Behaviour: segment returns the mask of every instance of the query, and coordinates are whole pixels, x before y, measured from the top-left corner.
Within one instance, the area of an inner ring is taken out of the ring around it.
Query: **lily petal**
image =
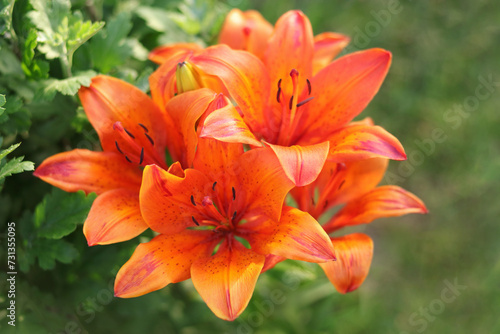
[[[195,226],[194,220],[200,221],[204,219],[200,212],[192,202],[201,203],[205,195],[213,184],[206,178],[204,174],[196,170],[188,169],[184,171],[185,176],[181,177],[171,174],[155,165],[148,165],[144,170],[143,179],[140,191],[140,206],[143,217],[150,228],[155,231],[164,234],[173,234],[178,233],[191,226]]]
[[[166,109],[174,121],[178,125],[185,147],[185,156],[181,160],[186,168],[192,165],[195,154],[198,141],[198,137],[196,127],[200,118],[208,109],[211,103],[216,99],[217,95],[210,89],[203,88],[193,91],[189,91],[172,98],[168,103]]]
[[[287,194],[294,186],[285,173],[273,151],[269,148],[257,148],[246,152],[237,160],[232,170],[237,180],[236,193],[236,202],[238,208],[244,207],[245,212],[241,212],[248,218],[264,215],[275,221],[279,220],[282,214],[281,212],[284,201]]]
[[[330,32],[326,32],[315,36],[314,39],[314,48],[313,69],[313,73],[316,74],[320,70],[327,66],[348,44],[350,40],[350,38],[344,35],[336,33]]]
[[[320,173],[327,158],[329,149],[329,142],[324,142],[319,144],[307,146],[296,146],[296,145],[288,147],[277,145],[268,144],[276,154],[288,178],[297,186],[304,186],[314,181]]]
[[[330,141],[330,150],[328,156],[328,161],[339,162],[346,162],[381,157],[396,160],[405,160],[406,156],[404,149],[398,139],[389,133],[383,128],[379,126],[351,125],[343,128],[328,137]]]
[[[339,238],[331,238],[335,251],[337,261],[333,261],[319,264],[324,271],[330,281],[340,293],[344,294],[356,290],[363,282],[368,274],[372,259],[373,253],[373,241],[369,236],[359,233],[347,235]]]
[[[120,270],[117,275],[114,288],[115,296],[123,298],[128,298],[140,296],[150,292],[158,290],[171,283],[179,282],[190,278],[190,269],[193,262],[202,257],[208,257],[211,253],[215,245],[214,240],[209,237],[212,232],[185,230],[176,234],[170,235],[158,235],[149,242],[140,244],[136,249],[131,257]]]
[[[192,264],[191,271],[191,278],[196,289],[207,305],[218,318],[231,321],[237,318],[241,314],[248,304],[250,300],[254,290],[256,282],[264,265],[265,256],[258,254],[251,250],[246,248],[237,241],[233,241],[229,247],[225,241],[220,247],[216,254],[210,257],[201,258]]]
[[[82,190],[88,193],[94,192],[100,194],[108,190],[119,188],[135,189],[138,191],[141,181],[141,170],[127,162],[120,154],[112,152],[95,152],[83,149],[76,149],[71,151],[57,154],[46,159],[36,170],[33,174],[46,182],[66,191],[71,192]]]
[[[83,231],[89,246],[110,244],[128,240],[133,238],[142,233],[148,227],[142,218],[139,205],[139,192],[136,190],[122,189],[115,189],[104,192],[95,200],[84,224]]]
[[[251,145],[258,147],[262,145],[255,137],[246,124],[236,109],[232,104],[227,104],[227,105],[210,113],[205,119],[203,123],[203,127],[200,133],[200,138],[213,138],[223,142],[234,143],[239,143]]]
[[[148,59],[157,64],[162,64],[173,57],[177,57],[183,55],[196,53],[202,51],[202,47],[197,44],[193,43],[178,43],[174,44],[168,45],[158,47],[152,50],[149,54]]]
[[[270,73],[270,78],[273,85],[277,83],[281,79],[286,80],[281,86],[285,97],[288,98],[293,94],[293,86],[290,79],[290,73],[293,68],[299,73],[298,82],[299,87],[306,87],[306,79],[310,79],[312,75],[312,62],[314,54],[314,39],[311,25],[309,20],[301,11],[295,10],[286,13],[280,17],[276,23],[274,33],[269,42],[267,51],[265,55],[265,62]]]
[[[110,151],[119,152],[116,142],[121,145],[121,151],[138,157],[143,147],[146,164],[153,163],[166,167],[164,160],[165,149],[168,142],[171,155],[177,154],[176,140],[180,139],[176,127],[168,115],[164,114],[146,94],[134,86],[121,80],[106,76],[97,76],[92,79],[91,87],[82,87],[79,91],[79,96],[89,120],[98,133],[104,151]],[[120,130],[124,127],[127,131],[118,131],[115,125],[119,121],[121,125]],[[150,156],[154,161],[147,161]]]
[[[333,231],[343,227],[369,223],[378,218],[399,216],[412,213],[417,213],[424,214],[428,212],[423,202],[417,197],[411,193],[397,186],[383,186],[374,189],[355,200],[348,202],[324,227],[327,232]]]
[[[284,207],[280,221],[266,220],[268,221],[251,222],[241,225],[241,229],[249,232],[242,235],[250,242],[252,249],[261,254],[272,254],[284,257],[289,259],[300,260],[310,262],[325,262],[335,260],[334,250],[329,237],[318,222],[310,215],[295,208],[289,207]]]
[[[241,10],[234,8],[227,15],[219,36],[219,44],[226,44],[233,49],[244,50],[249,51],[261,59],[263,58],[265,50],[267,46],[267,42],[273,31],[273,27],[258,11],[250,10],[243,12]]]
[[[240,108],[244,119],[254,133],[257,132],[264,134],[263,132],[270,131],[267,127],[267,122],[271,116],[266,113],[267,111],[266,105],[268,101],[270,88],[269,86],[268,71],[260,60],[252,54],[243,51],[233,50],[225,45],[219,45],[208,48],[201,54],[189,60],[199,67],[206,74],[220,78],[224,85],[224,91],[217,87],[206,86],[218,93],[222,93],[234,100],[235,104]]]
[[[313,100],[302,107],[302,121],[301,119],[303,138],[306,142],[308,138],[323,138],[349,122],[361,112],[373,98],[378,91],[388,71],[391,61],[391,53],[381,49],[371,49],[346,55],[336,60],[316,74],[311,80]]]

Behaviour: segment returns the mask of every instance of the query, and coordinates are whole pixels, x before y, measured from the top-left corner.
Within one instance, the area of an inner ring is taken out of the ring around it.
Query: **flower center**
[[[290,75],[293,87],[291,96],[289,97],[285,96],[282,87],[282,79],[279,80],[277,84],[277,102],[280,104],[282,112],[282,117],[279,136],[277,144],[285,146],[288,146],[299,123],[301,117],[298,109],[313,99],[314,97],[310,96],[302,101],[298,101],[300,91],[299,90],[299,72],[295,69],[291,69]],[[308,91],[308,95],[311,95],[312,88],[309,79],[306,80]]]
[[[193,223],[197,226],[211,227],[216,232],[227,234],[235,231],[238,224],[241,218],[235,209],[236,205],[236,191],[234,187],[232,187],[230,196],[220,196],[217,191],[217,182],[214,182],[212,186],[212,190],[211,194],[205,196],[198,202],[192,194],[190,197],[191,204],[196,207],[201,215],[201,219],[198,219],[192,216]]]
[[[166,169],[166,163],[159,158],[154,147],[155,143],[152,137],[150,136],[148,128],[144,125],[140,123],[135,126],[133,130],[126,129],[121,122],[118,121],[113,124],[113,129],[116,134],[115,146],[117,151],[124,156],[129,163],[141,165],[156,164]],[[139,135],[140,132],[144,132]]]

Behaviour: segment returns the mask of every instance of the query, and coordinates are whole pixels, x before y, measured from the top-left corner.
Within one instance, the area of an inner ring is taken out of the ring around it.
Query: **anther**
[[[131,133],[125,128],[123,128],[126,133],[133,139],[135,139],[135,136]]]
[[[193,215],[192,218],[192,219],[194,223],[198,226],[199,226],[199,224],[195,218],[194,217]]]
[[[146,133],[149,132],[148,128],[144,125],[140,123],[137,124],[142,127],[145,131]]]
[[[215,188],[217,184],[217,182],[214,182],[212,188],[213,191],[215,191]]]
[[[289,102],[289,109],[291,110],[292,109],[293,99],[294,98],[293,95],[292,95]]]
[[[151,144],[152,145],[154,146],[154,142],[152,138],[146,133],[144,133],[147,138]]]
[[[133,163],[129,157],[125,155],[126,160],[130,163]]]
[[[140,159],[139,164],[140,166],[143,162],[144,158],[144,148],[141,148]]]
[[[233,186],[232,189],[233,200],[237,199],[236,198],[235,188]]]
[[[233,214],[232,219],[233,222],[236,218],[237,212],[236,210]]]
[[[279,79],[278,84],[277,100],[278,103],[281,103],[280,96],[281,98],[281,85],[282,79]]]
[[[304,105],[313,99],[314,99],[314,97],[310,97],[300,102],[295,106],[300,107]]]
[[[308,95],[311,95],[312,88],[311,83],[309,79],[306,79],[307,84],[308,88]]]
[[[116,140],[115,143],[116,147],[119,152],[119,153],[124,154],[122,150],[120,148]]]
[[[193,205],[196,206],[196,203],[195,203],[193,195],[192,194],[190,198]]]

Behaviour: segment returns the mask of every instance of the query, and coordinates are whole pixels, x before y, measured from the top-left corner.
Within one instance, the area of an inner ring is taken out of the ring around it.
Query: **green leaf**
[[[45,81],[43,90],[36,97],[36,99],[40,99],[44,101],[48,101],[52,100],[57,92],[59,92],[64,95],[69,95],[71,96],[76,94],[81,86],[89,87],[91,83],[91,79],[96,76],[96,72],[89,70],[90,71],[81,72],[70,78],[58,80],[59,79],[50,79]]]
[[[4,181],[5,178],[13,174],[20,173],[26,171],[30,171],[34,170],[34,163],[27,161],[23,161],[24,157],[23,156],[14,158],[8,161],[2,159],[15,150],[21,143],[16,144],[12,145],[8,148],[0,152],[0,191],[2,190]]]
[[[1,160],[7,155],[14,151],[17,147],[19,147],[21,143],[17,143],[12,145],[8,148],[0,152],[0,160]],[[0,106],[2,105],[1,100],[2,96],[5,104],[5,99],[3,95],[0,95]]]
[[[49,66],[48,62],[41,60],[35,60],[35,51],[34,51],[38,44],[37,39],[37,31],[34,29],[30,29],[25,41],[23,49],[22,61],[21,65],[22,69],[27,76],[34,79],[43,78],[47,78],[48,76]]]
[[[12,24],[12,14],[15,1],[16,0],[2,0],[1,3],[2,7],[3,7],[0,11],[0,34],[4,34],[7,31],[11,30]]]
[[[86,195],[82,190],[75,193],[67,193],[55,187],[51,194],[45,196],[44,200],[36,207],[34,215],[34,223],[37,230],[37,236],[52,239],[59,239],[73,232],[79,224],[83,223],[87,216],[91,206],[96,196],[95,194]]]
[[[55,266],[55,261],[58,261],[62,263],[68,264],[78,257],[79,254],[77,250],[73,245],[68,242],[64,240],[54,240],[48,239],[40,238],[34,240],[32,249],[30,250],[31,256],[38,257],[38,261],[41,268],[45,270],[52,270]]]
[[[5,110],[5,108],[3,108],[3,104],[4,106],[6,102],[5,95],[0,94],[0,116],[2,115]],[[1,156],[0,158],[1,160]]]
[[[133,51],[126,42],[125,38],[133,27],[130,18],[130,14],[126,12],[122,12],[114,18],[110,20],[105,29],[101,30],[92,40],[89,44],[91,60],[95,67],[100,71],[107,74],[112,68],[122,64],[126,58],[130,56]]]
[[[84,21],[80,12],[70,13],[71,4],[69,0],[29,0],[34,9],[27,14],[28,17],[39,31],[37,38],[39,51],[45,54],[47,59],[51,59],[60,58],[61,63],[66,76],[71,76],[71,66],[73,53],[84,43],[95,34],[104,26],[104,22],[96,22]]]

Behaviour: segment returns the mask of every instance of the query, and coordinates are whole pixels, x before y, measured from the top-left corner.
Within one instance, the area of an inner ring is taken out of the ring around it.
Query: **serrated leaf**
[[[34,51],[38,44],[37,39],[37,31],[31,28],[27,35],[23,48],[22,60],[21,67],[25,74],[29,77],[35,79],[44,78],[48,77],[49,66],[48,62],[41,60],[34,60],[35,52]]]
[[[37,257],[40,267],[45,270],[52,270],[55,266],[55,262],[58,261],[62,263],[68,264],[78,257],[79,254],[77,250],[73,245],[68,242],[64,240],[55,240],[39,238],[34,240],[32,249],[30,251],[32,257]]]
[[[5,110],[5,108],[3,108],[3,104],[4,106],[6,102],[5,95],[0,94],[0,116],[2,115]],[[0,158],[1,160],[1,156]]]
[[[16,0],[12,0],[8,1],[4,0],[1,4],[3,8],[0,11],[0,34],[4,34],[7,31],[11,29],[12,25],[12,14],[15,1]]]
[[[47,59],[61,58],[61,64],[64,64],[66,75],[71,76],[70,72],[73,53],[80,46],[99,31],[104,26],[104,22],[96,22],[84,21],[80,12],[70,13],[71,4],[69,0],[29,0],[34,9],[26,14],[39,31],[37,39],[38,43],[38,50],[46,55]]]
[[[74,193],[67,193],[58,189],[54,189],[51,194],[45,196],[44,200],[36,207],[34,215],[34,223],[37,230],[37,236],[52,239],[59,239],[71,233],[76,229],[77,225],[82,224],[86,218],[96,195],[92,194],[85,196],[85,192],[81,191]]]
[[[97,34],[89,44],[91,59],[95,67],[104,73],[108,72],[114,67],[123,63],[125,59],[131,55],[133,51],[126,43],[126,38],[132,27],[129,13],[123,12],[108,22],[107,26]]]
[[[19,147],[21,143],[17,143],[12,145],[8,148],[1,151],[0,154],[0,160],[1,160],[7,155],[14,151],[17,147]],[[2,96],[5,104],[5,99],[3,95],[0,95],[0,106],[4,104],[1,103]]]
[[[33,171],[34,169],[34,163],[29,161],[23,161],[24,157],[25,156],[20,156],[22,157],[17,157],[10,160],[4,165],[0,168],[0,181],[4,179],[4,178],[13,175],[11,174],[21,173],[25,171]]]
[[[52,100],[57,92],[59,92],[64,95],[69,95],[71,96],[77,93],[81,86],[85,86],[86,87],[90,86],[91,80],[96,74],[96,72],[90,70],[90,71],[81,72],[74,76],[70,78],[58,80],[59,79],[50,79],[45,81],[45,86],[40,94],[35,98],[43,100],[48,101]]]

